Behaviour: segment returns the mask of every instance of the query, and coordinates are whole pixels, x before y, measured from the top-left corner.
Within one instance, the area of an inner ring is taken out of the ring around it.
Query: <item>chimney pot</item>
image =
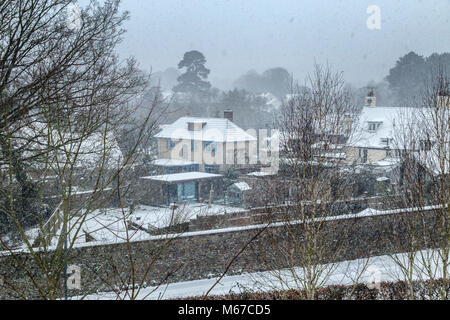
[[[227,119],[232,122],[233,120],[233,111],[231,110],[225,110],[224,113],[224,118]]]
[[[373,88],[371,89],[365,99],[365,104],[366,106],[375,107],[376,105],[376,99]]]

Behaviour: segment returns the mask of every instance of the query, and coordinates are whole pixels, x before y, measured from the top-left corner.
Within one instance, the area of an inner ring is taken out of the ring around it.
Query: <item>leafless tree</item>
[[[450,155],[450,79],[444,68],[440,66],[433,71],[432,76],[424,86],[419,100],[410,102],[415,108],[413,112],[403,112],[400,116],[400,120],[396,127],[396,147],[401,155],[402,163],[399,174],[401,178],[398,190],[403,202],[403,206],[417,212],[415,216],[408,217],[404,222],[404,236],[406,238],[404,250],[408,252],[403,260],[393,257],[402,271],[402,276],[408,286],[408,298],[415,299],[418,295],[418,291],[424,289],[417,286],[417,280],[428,280],[426,289],[429,298],[435,298],[448,299],[449,233],[448,221],[449,217],[450,184],[449,179]],[[425,248],[434,250],[419,250]]]
[[[18,297],[27,298],[33,291],[42,298],[53,299],[62,295],[62,280],[72,249],[82,232],[81,228],[88,215],[117,197],[117,192],[124,193],[128,189],[117,183],[118,176],[128,176],[140,154],[140,148],[151,136],[164,109],[158,94],[146,105],[147,109],[142,119],[133,118],[136,108],[143,106],[142,99],[149,77],[139,70],[134,60],[120,61],[114,51],[123,33],[122,25],[129,15],[119,12],[119,1],[107,1],[101,5],[94,1],[80,11],[79,26],[73,30],[67,24],[67,10],[73,1],[47,1],[22,0],[18,1],[3,1],[0,5],[0,111],[0,165],[1,175],[0,212],[2,223],[1,249],[8,252],[28,280],[25,288],[6,280],[7,287]],[[125,128],[135,131],[136,138],[124,153],[119,147],[115,136]],[[26,251],[31,258],[31,263],[22,259],[22,251]],[[49,199],[56,199],[57,203],[47,203]],[[15,270],[2,270],[9,273]]]
[[[284,173],[291,183],[291,195],[288,205],[279,210],[274,210],[270,216],[271,221],[283,222],[283,229],[274,228],[267,231],[271,239],[269,247],[265,252],[274,254],[266,266],[279,281],[284,289],[297,289],[304,290],[307,299],[315,299],[318,288],[324,284],[332,273],[343,250],[342,246],[348,230],[326,222],[339,211],[340,201],[347,195],[345,182],[348,171],[343,169],[345,159],[343,145],[351,134],[352,125],[357,116],[357,108],[352,102],[351,96],[344,84],[342,73],[332,71],[331,67],[316,64],[312,75],[308,77],[304,86],[296,89],[284,105],[279,125],[282,129],[280,133],[281,151],[282,157],[279,162],[285,165]]]

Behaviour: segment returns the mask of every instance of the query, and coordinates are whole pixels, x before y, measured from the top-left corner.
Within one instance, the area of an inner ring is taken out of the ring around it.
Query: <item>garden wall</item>
[[[112,285],[119,287],[129,285],[132,281],[131,265],[135,265],[134,272],[136,279],[144,279],[149,286],[164,282],[177,282],[204,278],[221,275],[234,257],[256,234],[260,233],[258,237],[248,245],[230,267],[228,274],[266,270],[270,266],[280,266],[287,260],[279,253],[302,237],[302,223],[293,224],[299,228],[296,232],[292,232],[292,225],[278,223],[266,228],[262,225],[194,232],[179,234],[175,237],[155,236],[146,241],[105,245],[96,245],[74,248],[70,253],[70,264],[81,267],[81,290],[70,290],[69,294],[74,295],[106,290]],[[354,259],[410,250],[405,231],[409,222],[425,218],[426,227],[417,227],[418,234],[425,234],[425,238],[417,243],[417,249],[434,246],[438,232],[436,212],[431,210],[422,212],[391,212],[387,214],[354,217],[346,216],[323,222],[324,241],[321,245],[324,249],[324,262]],[[9,283],[29,298],[38,298],[39,294],[30,281],[29,276],[33,277],[38,283],[43,283],[43,272],[28,254],[22,253],[14,258],[10,256],[0,257],[0,274],[4,277],[3,286],[0,290],[0,299],[20,298],[5,283]],[[52,252],[41,256],[51,258]],[[29,273],[24,271],[24,265]]]

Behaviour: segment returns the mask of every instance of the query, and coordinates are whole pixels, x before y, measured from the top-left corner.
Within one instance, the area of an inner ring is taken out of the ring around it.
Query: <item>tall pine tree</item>
[[[179,69],[186,68],[186,71],[177,79],[179,83],[172,89],[176,92],[184,92],[196,94],[206,94],[212,85],[206,80],[210,72],[210,70],[205,67],[206,60],[204,56],[201,52],[193,50],[185,53],[183,59],[179,62],[178,67]]]

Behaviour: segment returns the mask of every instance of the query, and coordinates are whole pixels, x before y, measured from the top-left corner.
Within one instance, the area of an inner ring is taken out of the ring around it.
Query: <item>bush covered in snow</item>
[[[413,299],[418,300],[441,299],[439,290],[443,280],[414,281],[414,297],[409,297],[407,283],[403,281],[393,282],[384,282],[380,283],[379,290],[376,288],[371,289],[365,284],[358,284],[349,286],[339,285],[333,285],[318,289],[317,296],[317,300],[398,300]],[[266,292],[256,291],[244,287],[239,289],[240,293],[232,292],[226,295],[220,295],[210,296],[206,299],[213,300],[302,300],[306,299],[306,293],[302,290],[293,290],[295,289]],[[191,297],[195,300],[204,297]],[[450,283],[448,283],[448,290],[450,293]]]

